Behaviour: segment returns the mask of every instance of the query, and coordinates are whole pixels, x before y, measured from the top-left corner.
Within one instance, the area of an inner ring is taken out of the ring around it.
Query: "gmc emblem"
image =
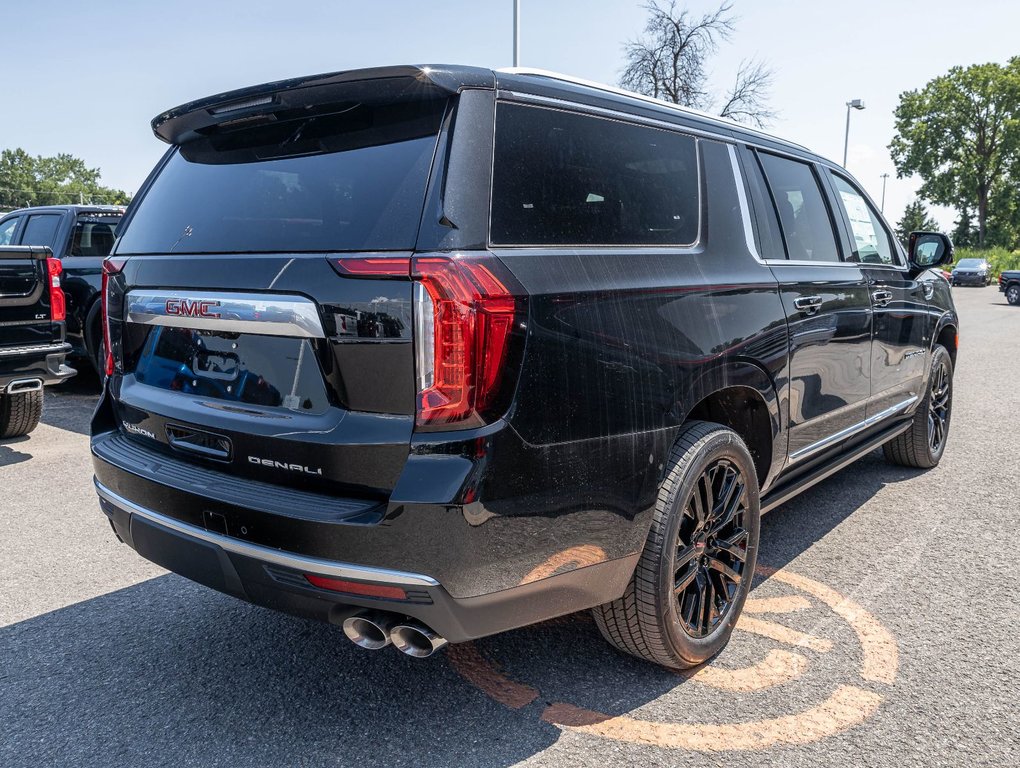
[[[220,306],[220,301],[216,300],[193,300],[172,298],[165,301],[165,312],[167,315],[191,317],[220,318],[220,313],[211,311],[211,308]]]

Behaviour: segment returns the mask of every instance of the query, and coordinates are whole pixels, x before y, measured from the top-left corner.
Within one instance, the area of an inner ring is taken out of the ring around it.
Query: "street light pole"
[[[514,0],[513,23],[513,67],[518,67],[520,60],[520,0]]]
[[[886,195],[886,181],[890,175],[887,173],[882,173],[881,177],[883,181],[882,190],[882,194],[880,210],[884,214],[884,206]]]
[[[843,162],[843,167],[845,168],[847,164],[848,143],[850,120],[850,114],[851,108],[859,110],[865,109],[865,102],[861,99],[854,99],[846,103],[847,110]]]

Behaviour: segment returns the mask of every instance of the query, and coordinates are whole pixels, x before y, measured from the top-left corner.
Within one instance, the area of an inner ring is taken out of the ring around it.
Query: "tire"
[[[37,427],[41,417],[43,404],[43,391],[39,390],[11,395],[0,395],[0,439],[17,437],[29,434]]]
[[[952,411],[952,387],[953,369],[951,357],[945,347],[936,344],[933,349],[931,369],[925,396],[918,408],[908,429],[882,447],[887,461],[898,465],[925,469],[937,466],[941,459],[947,443]]]
[[[694,421],[684,426],[670,456],[666,474],[659,491],[649,535],[630,583],[622,597],[593,609],[594,620],[604,638],[619,650],[662,666],[684,669],[701,664],[719,653],[728,641],[748,593],[756,561],[760,524],[759,486],[753,462],[744,441],[732,430],[714,423]],[[739,483],[728,500],[725,491],[729,482]],[[707,487],[712,489],[713,504],[706,504]],[[710,530],[714,519],[717,535]]]
[[[96,300],[87,314],[84,329],[84,337],[87,355],[92,366],[98,375],[101,383],[105,378],[105,339],[102,324],[102,312],[101,301]]]
[[[1005,295],[1007,302],[1011,305],[1015,306],[1020,305],[1020,283],[1013,283],[1006,287]]]

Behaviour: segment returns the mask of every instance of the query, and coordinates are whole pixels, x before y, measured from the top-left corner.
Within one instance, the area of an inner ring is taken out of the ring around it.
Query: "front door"
[[[922,388],[928,344],[926,339],[927,305],[923,283],[910,277],[902,252],[875,207],[858,187],[837,172],[829,173],[844,226],[844,239],[848,241],[851,259],[859,264],[867,279],[874,313],[871,377],[871,392],[867,414],[869,419],[891,415],[912,405]]]

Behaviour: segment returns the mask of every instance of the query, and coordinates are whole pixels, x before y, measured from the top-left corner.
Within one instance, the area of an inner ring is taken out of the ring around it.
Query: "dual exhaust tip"
[[[357,646],[371,650],[379,650],[392,643],[398,650],[407,655],[418,658],[427,658],[447,644],[447,640],[419,621],[407,619],[401,619],[395,615],[380,613],[366,613],[349,617],[343,621],[343,632]]]

